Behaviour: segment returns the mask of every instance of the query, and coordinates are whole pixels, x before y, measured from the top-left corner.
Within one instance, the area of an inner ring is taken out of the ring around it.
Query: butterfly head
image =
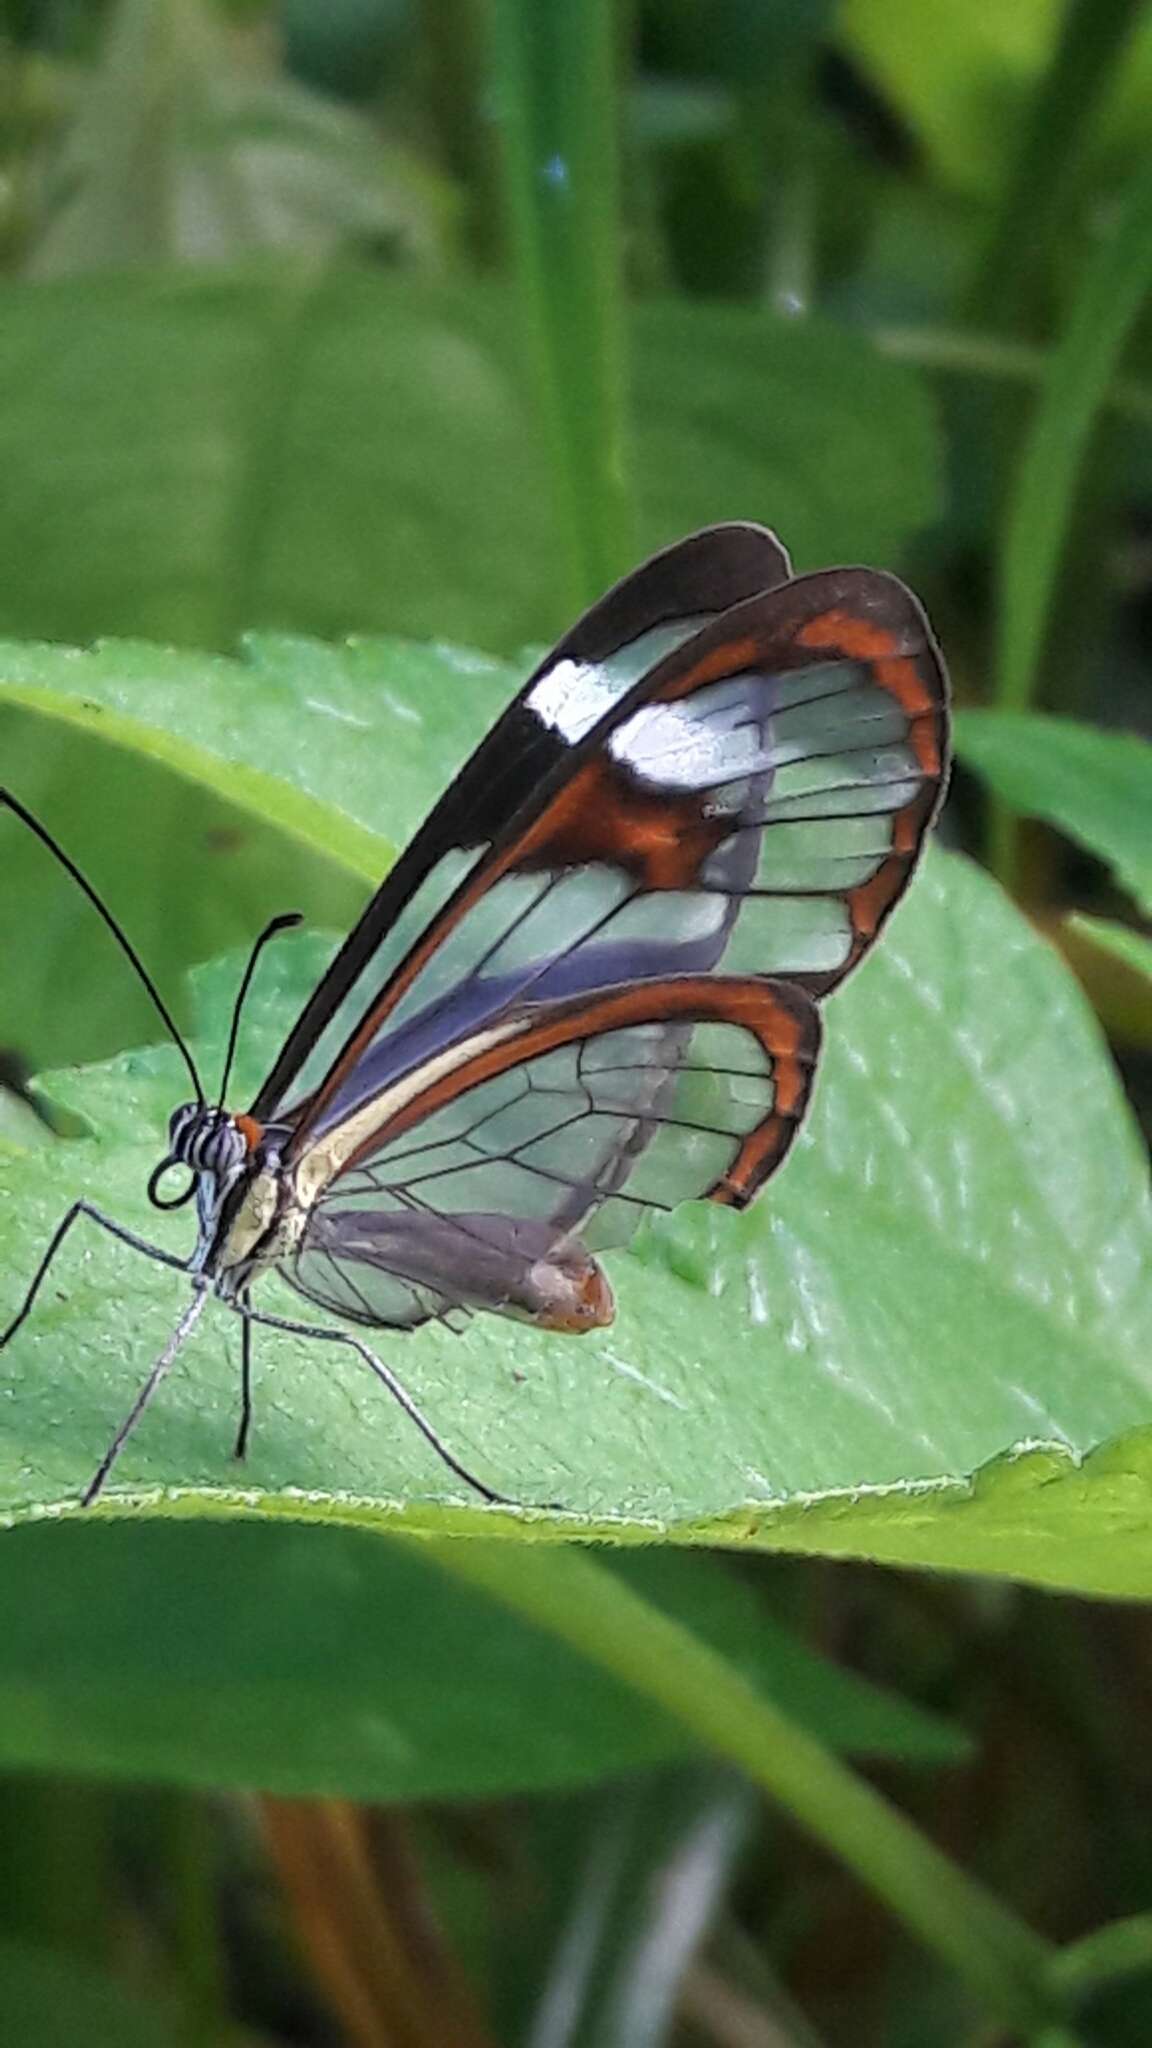
[[[200,1101],[179,1105],[169,1120],[168,1151],[151,1176],[148,1186],[149,1197],[155,1207],[169,1209],[183,1206],[195,1194],[199,1194],[202,1213],[207,1202],[214,1211],[244,1173],[252,1147],[251,1119],[236,1117],[222,1107]],[[166,1197],[159,1191],[162,1178],[174,1167],[187,1167],[191,1177],[175,1197]]]
[[[176,1108],[169,1121],[169,1157],[173,1161],[223,1181],[232,1178],[247,1156],[248,1144],[235,1118],[223,1108],[201,1103],[189,1103]]]

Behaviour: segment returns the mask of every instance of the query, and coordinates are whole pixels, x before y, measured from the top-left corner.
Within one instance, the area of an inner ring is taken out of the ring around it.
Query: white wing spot
[[[541,722],[552,727],[571,745],[586,735],[617,699],[620,690],[598,668],[563,658],[542,677],[529,694],[527,702]]]

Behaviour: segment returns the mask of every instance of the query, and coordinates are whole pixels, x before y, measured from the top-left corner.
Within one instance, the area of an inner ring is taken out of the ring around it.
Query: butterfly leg
[[[241,1403],[239,1424],[232,1457],[241,1463],[246,1458],[252,1420],[252,1336],[251,1332],[252,1316],[245,1300],[240,1310],[242,1316],[241,1355]]]
[[[322,1326],[307,1324],[257,1311],[238,1301],[237,1308],[247,1322],[292,1334],[341,1343],[356,1352],[399,1404],[446,1466],[485,1500],[493,1504],[518,1505],[513,1500],[489,1487],[454,1456],[394,1373],[361,1341],[349,1333]]]
[[[0,1335],[0,1351],[15,1336],[30,1314],[51,1266],[75,1223],[82,1217],[92,1221],[118,1240],[154,1260],[180,1270],[187,1270],[187,1261],[154,1245],[111,1218],[82,1198],[73,1204],[59,1223],[36,1269],[21,1306],[14,1317]]]
[[[209,1296],[210,1281],[198,1277],[194,1284],[194,1292],[163,1351],[153,1365],[136,1398],[112,1440],[82,1498],[82,1505],[86,1507],[92,1504],[102,1490],[111,1469],[124,1445],[169,1369],[199,1317]]]

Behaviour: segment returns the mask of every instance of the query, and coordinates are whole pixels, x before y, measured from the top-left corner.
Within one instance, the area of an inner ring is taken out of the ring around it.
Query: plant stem
[[[973,330],[911,327],[871,330],[870,338],[879,353],[931,372],[1033,385],[1040,384],[1048,372],[1049,352],[1042,346]],[[1102,402],[1109,411],[1142,427],[1152,426],[1152,388],[1129,378],[1119,378],[1112,382]]]

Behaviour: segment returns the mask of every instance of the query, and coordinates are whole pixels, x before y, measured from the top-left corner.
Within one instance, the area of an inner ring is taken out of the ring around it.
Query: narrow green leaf
[[[770,1694],[779,1707],[833,1749],[857,1756],[892,1756],[907,1764],[928,1765],[961,1762],[971,1748],[964,1732],[812,1654],[792,1632],[775,1620],[765,1598],[771,1586],[757,1586],[719,1559],[670,1547],[646,1546],[607,1554],[613,1570],[638,1594],[675,1618]]]
[[[636,1776],[631,1782],[576,1799],[540,1804],[531,1816],[525,1852],[532,1878],[528,1912],[518,1899],[515,1921],[497,1956],[497,2011],[503,2023],[500,2036],[536,2048],[663,2048],[670,2038],[682,1980],[734,1873],[734,1866],[754,1824],[757,1801],[745,1778],[716,1766],[701,1765]]]
[[[631,552],[634,509],[630,490],[620,212],[618,50],[618,11],[612,0],[584,0],[580,6],[541,8],[532,0],[495,0],[489,11],[493,105],[503,158],[508,238],[520,295],[541,423],[550,449],[550,475],[559,498],[561,534],[568,564],[560,616],[587,603],[626,569]]]
[[[1111,228],[1083,269],[1065,331],[1050,358],[1049,372],[1025,441],[1008,508],[1002,545],[997,701],[1004,710],[1023,711],[1036,694],[1046,626],[1085,454],[1109,387],[1152,282],[1152,165],[1150,161],[1133,181],[1119,205]]]
[[[1001,332],[1028,325],[1056,243],[1073,215],[1072,201],[1090,143],[1098,129],[1100,110],[1127,55],[1131,39],[1147,17],[1143,0],[1071,0],[1059,26],[1055,50],[1021,128],[1017,159],[1007,178],[972,294],[975,316],[994,319]]]
[[[1144,1913],[1106,1924],[1064,1949],[1054,1965],[1054,1977],[1064,1991],[1078,2004],[1086,2003],[1093,1994],[1135,1976],[1152,1976],[1152,1914]]]
[[[1026,713],[964,711],[956,719],[956,741],[961,755],[1018,814],[1044,818],[1115,870],[1117,880],[1152,917],[1152,745],[1136,735],[1104,732],[1074,721]]]
[[[1040,346],[968,328],[911,326],[873,329],[872,341],[883,355],[926,371],[968,380],[1035,386],[1046,374],[1048,351]],[[1105,407],[1116,417],[1144,428],[1152,424],[1152,389],[1142,381],[1127,377],[1115,379],[1109,389]]]
[[[227,2037],[231,2009],[229,1967],[221,1909],[222,1841],[215,1807],[198,1796],[179,1793],[157,1798],[153,1791],[149,1812],[156,1831],[154,1868],[162,1884],[175,1976],[188,2011],[188,2048],[207,2048]]]
[[[1152,982],[1152,939],[1127,927],[1104,920],[1080,916],[1076,916],[1069,921],[1073,929]]]

